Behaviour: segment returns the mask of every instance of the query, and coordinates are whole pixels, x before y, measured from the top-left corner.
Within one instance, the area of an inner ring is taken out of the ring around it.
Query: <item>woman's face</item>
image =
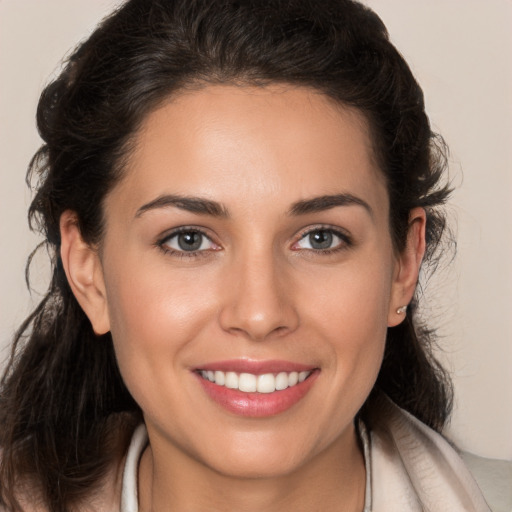
[[[398,267],[389,232],[389,201],[384,181],[374,161],[366,123],[359,113],[335,105],[323,95],[303,88],[210,86],[181,94],[148,115],[138,134],[124,177],[105,202],[106,229],[101,254],[102,276],[109,323],[122,376],[144,413],[154,453],[187,457],[224,474],[258,476],[287,474],[331,449],[354,441],[353,418],[371,391],[381,364],[387,328],[396,316]]]

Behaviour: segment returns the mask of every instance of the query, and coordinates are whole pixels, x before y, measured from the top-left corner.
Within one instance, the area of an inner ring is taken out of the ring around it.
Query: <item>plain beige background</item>
[[[456,390],[456,406],[448,433],[462,448],[484,456],[512,460],[512,205],[512,0],[366,0],[367,4],[378,12],[388,27],[392,39],[408,61],[424,89],[428,111],[434,128],[442,133],[451,148],[451,177],[458,188],[450,207],[453,225],[458,231],[457,257],[451,265],[443,267],[436,278],[425,284],[425,317],[440,331],[441,356],[453,373]],[[24,182],[25,171],[31,156],[40,144],[34,119],[38,96],[42,87],[58,67],[60,59],[81,39],[88,35],[97,21],[119,2],[112,0],[0,0],[0,233],[1,253],[0,284],[0,359],[7,357],[9,340],[16,327],[39,297],[35,291],[31,300],[24,283],[24,269],[26,258],[39,239],[27,231],[26,212],[30,197]],[[32,274],[36,290],[43,291],[48,277],[43,253],[36,261]]]

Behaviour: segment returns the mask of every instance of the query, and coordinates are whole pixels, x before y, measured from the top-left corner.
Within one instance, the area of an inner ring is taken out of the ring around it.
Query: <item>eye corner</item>
[[[207,256],[214,252],[222,251],[222,247],[214,241],[212,236],[206,233],[204,229],[192,226],[182,226],[165,233],[153,244],[166,254],[180,258],[187,257],[194,258]]]
[[[296,241],[292,244],[291,249],[295,251],[307,251],[320,254],[329,254],[341,251],[351,247],[353,244],[352,237],[340,228],[336,228],[329,226],[316,226],[305,229],[301,232]],[[313,239],[316,235],[317,239]]]

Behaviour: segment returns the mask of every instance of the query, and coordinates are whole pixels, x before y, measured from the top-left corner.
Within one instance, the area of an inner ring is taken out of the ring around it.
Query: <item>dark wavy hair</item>
[[[104,197],[119,181],[135,134],[142,121],[170,95],[187,88],[210,84],[258,85],[281,83],[312,88],[362,113],[370,126],[375,155],[386,182],[391,205],[389,226],[396,251],[404,249],[410,209],[423,206],[427,213],[427,265],[435,262],[445,226],[442,206],[450,192],[443,176],[446,165],[446,149],[441,138],[432,132],[424,108],[423,94],[404,59],[390,42],[385,26],[376,14],[354,0],[130,0],[109,16],[69,58],[61,74],[42,91],[36,120],[44,143],[31,162],[28,179],[36,182],[35,195],[29,211],[29,221],[43,234],[53,262],[53,275],[47,295],[21,326],[15,337],[10,361],[0,383],[0,503],[14,510],[21,508],[17,500],[23,482],[35,489],[40,500],[52,511],[68,511],[83,501],[98,485],[113,460],[124,450],[135,424],[141,420],[141,412],[124,385],[116,363],[110,333],[99,340],[69,288],[59,254],[60,243],[59,218],[66,209],[75,210],[83,239],[92,245],[102,241]],[[451,409],[451,382],[432,354],[433,333],[418,324],[414,300],[402,324],[389,329],[383,363],[375,387],[431,427],[440,431]],[[371,408],[373,392],[364,407]]]

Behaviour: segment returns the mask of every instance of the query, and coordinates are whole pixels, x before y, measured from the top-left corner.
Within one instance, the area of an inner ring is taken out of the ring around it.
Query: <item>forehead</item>
[[[247,206],[266,208],[265,204],[273,199],[283,204],[316,195],[346,192],[363,195],[368,202],[378,203],[387,202],[384,180],[375,163],[367,122],[361,112],[337,104],[326,96],[310,89],[276,85],[260,87],[218,85],[185,92],[173,97],[147,116],[135,137],[135,143],[127,161],[124,177],[114,191],[124,198],[125,206],[135,211],[138,206],[160,194],[175,194],[201,196],[228,204],[243,197]]]

